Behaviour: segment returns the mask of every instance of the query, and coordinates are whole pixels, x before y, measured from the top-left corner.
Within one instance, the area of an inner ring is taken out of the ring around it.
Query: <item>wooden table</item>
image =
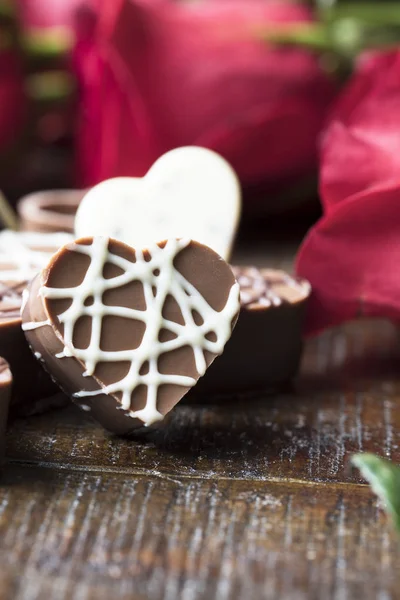
[[[375,497],[348,464],[352,452],[372,451],[400,462],[400,357],[398,332],[391,324],[377,321],[353,324],[327,333],[307,344],[300,376],[295,389],[276,396],[254,394],[217,405],[180,404],[162,430],[131,441],[110,437],[74,407],[15,422],[9,431],[7,452],[9,461],[0,485],[0,600],[143,600],[258,600],[320,600],[387,600],[400,598],[400,560],[397,539]],[[239,260],[287,266],[296,244],[243,246]]]

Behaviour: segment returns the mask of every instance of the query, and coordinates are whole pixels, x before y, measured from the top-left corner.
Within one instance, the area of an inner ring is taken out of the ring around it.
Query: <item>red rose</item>
[[[400,120],[400,50],[372,56],[361,63],[360,68],[344,91],[335,108],[324,136],[321,169],[321,197],[326,215],[311,230],[301,248],[297,260],[297,272],[311,281],[313,292],[308,311],[307,331],[311,333],[359,316],[379,316],[400,320]]]
[[[311,171],[316,164],[316,139],[333,91],[332,83],[321,70],[317,59],[303,49],[273,47],[262,40],[262,33],[278,26],[283,27],[311,20],[311,11],[303,5],[263,0],[226,0],[222,2],[169,2],[165,0],[114,0],[102,3],[94,36],[79,43],[76,61],[81,88],[81,114],[79,134],[80,185],[90,185],[109,177],[125,175],[142,176],[160,155],[173,148],[184,145],[200,145],[216,150],[229,160],[245,183],[271,182]]]
[[[26,107],[23,76],[20,62],[16,54],[11,50],[8,51],[4,50],[0,52],[0,152],[3,153],[8,147],[16,142],[21,133],[25,123],[25,115]]]

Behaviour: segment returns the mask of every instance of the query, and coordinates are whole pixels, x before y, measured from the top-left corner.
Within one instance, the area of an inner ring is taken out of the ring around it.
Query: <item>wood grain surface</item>
[[[348,464],[352,452],[371,451],[400,462],[400,343],[397,329],[384,321],[355,323],[333,330],[307,343],[299,379],[293,389],[272,397],[257,393],[222,399],[218,404],[181,402],[160,431],[137,434],[131,441],[110,436],[73,406],[36,417],[15,421],[10,427],[7,443],[8,464],[0,483],[0,600],[129,600],[238,600],[267,599],[276,600],[394,600],[400,597],[400,558],[398,541],[376,498]],[[239,260],[288,266],[295,245],[244,249]]]

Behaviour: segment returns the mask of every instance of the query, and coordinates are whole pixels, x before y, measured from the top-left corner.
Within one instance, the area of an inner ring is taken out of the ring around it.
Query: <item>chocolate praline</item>
[[[58,232],[63,231],[72,233],[74,230],[74,221],[76,212],[81,200],[87,191],[83,190],[50,190],[32,193],[22,198],[18,203],[17,209],[20,217],[20,227],[22,231],[43,232]]]
[[[56,250],[71,238],[66,234],[61,233],[53,234],[23,233],[5,230],[0,233],[0,356],[4,357],[10,365],[14,379],[11,408],[12,412],[16,413],[29,414],[53,405],[53,400],[47,399],[57,394],[54,403],[58,405],[60,398],[60,391],[37,361],[31,351],[21,328],[20,312],[22,303],[23,293],[29,282],[47,263]]]
[[[218,394],[229,394],[254,390],[276,391],[291,382],[297,373],[302,352],[302,328],[306,304],[311,291],[311,286],[306,280],[295,278],[283,271],[244,266],[232,268],[241,288],[241,308],[237,324],[231,338],[226,345],[223,355],[217,359],[187,398],[209,397]]]

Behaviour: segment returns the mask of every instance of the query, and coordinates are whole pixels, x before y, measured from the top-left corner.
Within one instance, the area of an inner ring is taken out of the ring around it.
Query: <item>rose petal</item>
[[[79,157],[82,168],[81,184],[89,185],[106,178],[122,175],[143,175],[159,155],[174,147],[197,144],[211,147],[232,162],[244,182],[267,181],[289,176],[301,170],[310,172],[316,164],[316,139],[334,90],[332,83],[323,73],[316,58],[303,50],[292,48],[279,49],[271,47],[259,36],[274,25],[310,21],[310,9],[297,4],[256,0],[227,0],[223,2],[177,3],[117,0],[102,5],[96,34],[78,61],[77,69],[81,83],[81,119],[79,137]],[[95,146],[96,153],[88,151]]]
[[[312,283],[313,292],[309,303],[306,324],[306,333],[313,334],[326,328],[360,316],[385,317],[400,321],[400,279],[399,275],[400,255],[400,182],[396,186],[356,195],[346,202],[338,204],[335,209],[322,219],[313,227],[304,241],[297,257],[296,270],[300,276],[308,279]]]
[[[327,212],[337,207],[338,203],[348,201],[356,193],[370,189],[385,187],[389,182],[398,180],[400,169],[400,50],[376,55],[361,63],[360,71],[353,78],[340,97],[333,111],[324,136],[321,160],[321,182],[320,189],[323,206]]]
[[[370,54],[361,60],[358,70],[343,92],[334,108],[324,136],[321,166],[321,195],[325,216],[312,228],[299,251],[297,259],[297,272],[311,281],[313,293],[309,306],[306,327],[306,333],[315,333],[323,329],[360,316],[380,316],[398,321],[400,317],[400,279],[398,275],[400,256],[400,203],[400,135],[400,51]]]

